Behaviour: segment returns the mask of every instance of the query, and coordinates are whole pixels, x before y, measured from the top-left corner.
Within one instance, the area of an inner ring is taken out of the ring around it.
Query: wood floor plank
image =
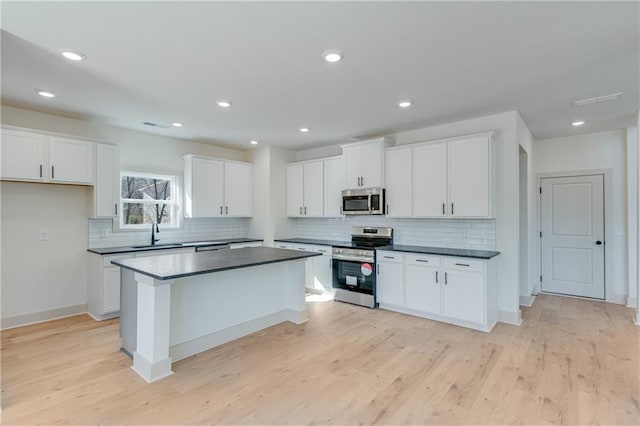
[[[47,424],[277,424],[386,425],[449,424],[640,424],[640,328],[632,324],[632,311],[619,305],[541,294],[531,308],[524,308],[522,327],[498,324],[490,334],[378,309],[373,310],[336,302],[308,303],[310,321],[300,326],[286,322],[175,363],[174,375],[149,385],[131,370],[131,360],[119,351],[118,319],[98,322],[84,315],[3,331],[1,344],[2,368],[2,425]]]

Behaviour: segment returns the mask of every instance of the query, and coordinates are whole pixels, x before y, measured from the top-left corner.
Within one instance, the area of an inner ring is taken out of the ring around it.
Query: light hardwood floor
[[[524,309],[522,327],[499,324],[488,334],[386,311],[368,309],[335,302],[309,303],[310,321],[304,325],[282,324],[173,364],[175,375],[150,385],[130,370],[131,361],[119,351],[118,320],[96,322],[85,315],[2,332],[2,424],[212,424],[536,424],[640,424],[639,353],[640,328],[632,325],[632,311],[620,306],[563,297],[540,296],[531,309]]]

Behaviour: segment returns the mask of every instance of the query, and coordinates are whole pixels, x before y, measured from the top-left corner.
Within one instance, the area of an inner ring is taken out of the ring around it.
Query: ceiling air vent
[[[590,98],[575,101],[573,104],[575,106],[582,106],[597,103],[617,100],[623,93],[621,92]]]
[[[168,129],[170,127],[168,126],[167,126],[151,122],[143,122],[144,125],[152,127],[156,127]]]

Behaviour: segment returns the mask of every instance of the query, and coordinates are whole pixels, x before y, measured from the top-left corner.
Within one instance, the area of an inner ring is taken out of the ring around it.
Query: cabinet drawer
[[[294,244],[293,247],[294,250],[305,251],[309,251],[309,252],[313,251],[313,247],[312,245],[304,244]]]
[[[275,244],[274,244],[276,248],[285,249],[292,249],[293,247],[294,246],[290,243],[275,242]]]
[[[105,267],[109,267],[114,266],[112,267],[117,267],[116,265],[112,265],[112,261],[116,260],[129,259],[134,257],[134,255],[133,254],[129,254],[127,255],[107,256],[103,256],[103,266]]]
[[[315,252],[321,253],[324,255],[331,255],[332,253],[332,247],[330,246],[318,245],[314,245],[311,249]]]
[[[440,257],[431,255],[419,254],[406,254],[407,265],[426,266],[435,267],[439,267],[441,262]]]
[[[378,262],[383,262],[402,263],[404,260],[404,255],[398,252],[388,251],[376,251],[376,258]]]
[[[484,261],[480,260],[475,260],[467,258],[462,258],[448,257],[443,259],[443,267],[449,269],[466,271],[484,272]]]

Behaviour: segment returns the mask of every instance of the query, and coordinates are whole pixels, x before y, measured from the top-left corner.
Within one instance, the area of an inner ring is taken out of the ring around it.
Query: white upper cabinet
[[[468,138],[448,143],[449,171],[449,191],[450,215],[456,217],[491,217],[491,184],[490,139],[484,135],[483,137]]]
[[[387,215],[390,217],[412,217],[412,176],[411,172],[412,156],[412,147],[403,147],[401,148],[392,148],[386,151],[385,159],[386,181],[386,201]]]
[[[324,217],[341,217],[342,195],[342,190],[346,188],[345,183],[345,162],[344,157],[336,157],[332,158],[324,159]]]
[[[190,218],[225,217],[250,217],[252,213],[253,185],[253,166],[248,163],[231,162],[213,158],[190,155],[184,156],[185,216]]]
[[[324,213],[324,165],[323,160],[316,160],[297,164],[291,164],[287,166],[287,216],[292,217],[323,217]]]
[[[296,164],[294,165],[288,165],[286,175],[286,196],[287,216],[292,217],[299,217],[303,216],[304,194],[304,186],[303,182],[304,176],[304,164]]]
[[[94,143],[80,140],[51,136],[49,140],[49,169],[51,182],[62,183],[68,183],[93,184]]]
[[[304,190],[304,215],[310,217],[322,217],[324,212],[324,183],[323,174],[324,170],[323,161],[312,161],[304,164],[304,176],[303,180]]]
[[[396,217],[450,217],[483,218],[493,217],[493,194],[494,180],[492,155],[492,134],[487,133],[435,142],[415,144],[388,149],[385,153],[388,215]]]
[[[186,217],[195,218],[218,217],[224,215],[224,193],[223,189],[224,175],[224,162],[220,160],[187,156],[185,159],[185,196],[186,200],[185,207]]]
[[[374,140],[356,143],[342,146],[345,163],[345,178],[346,188],[371,187],[379,187],[383,185],[384,179],[384,148],[392,144],[388,139],[381,138]]]
[[[429,145],[415,146],[413,154],[413,188],[414,216],[421,217],[437,217],[446,216],[447,212],[447,143],[438,143]]]
[[[22,180],[43,181],[45,177],[46,157],[46,148],[45,135],[36,133],[6,129],[2,129],[1,144],[1,168],[2,178],[12,180]]]
[[[2,128],[2,148],[1,152],[2,162],[2,178],[8,180],[19,180],[88,185],[94,184],[94,142],[48,135],[36,132],[8,129]]]
[[[119,192],[119,160],[118,147],[114,145],[96,144],[95,163],[94,211],[94,217],[116,217],[118,214]]]
[[[225,162],[224,190],[225,204],[225,215],[236,217],[252,217],[253,192],[253,166],[247,163],[229,162]]]

